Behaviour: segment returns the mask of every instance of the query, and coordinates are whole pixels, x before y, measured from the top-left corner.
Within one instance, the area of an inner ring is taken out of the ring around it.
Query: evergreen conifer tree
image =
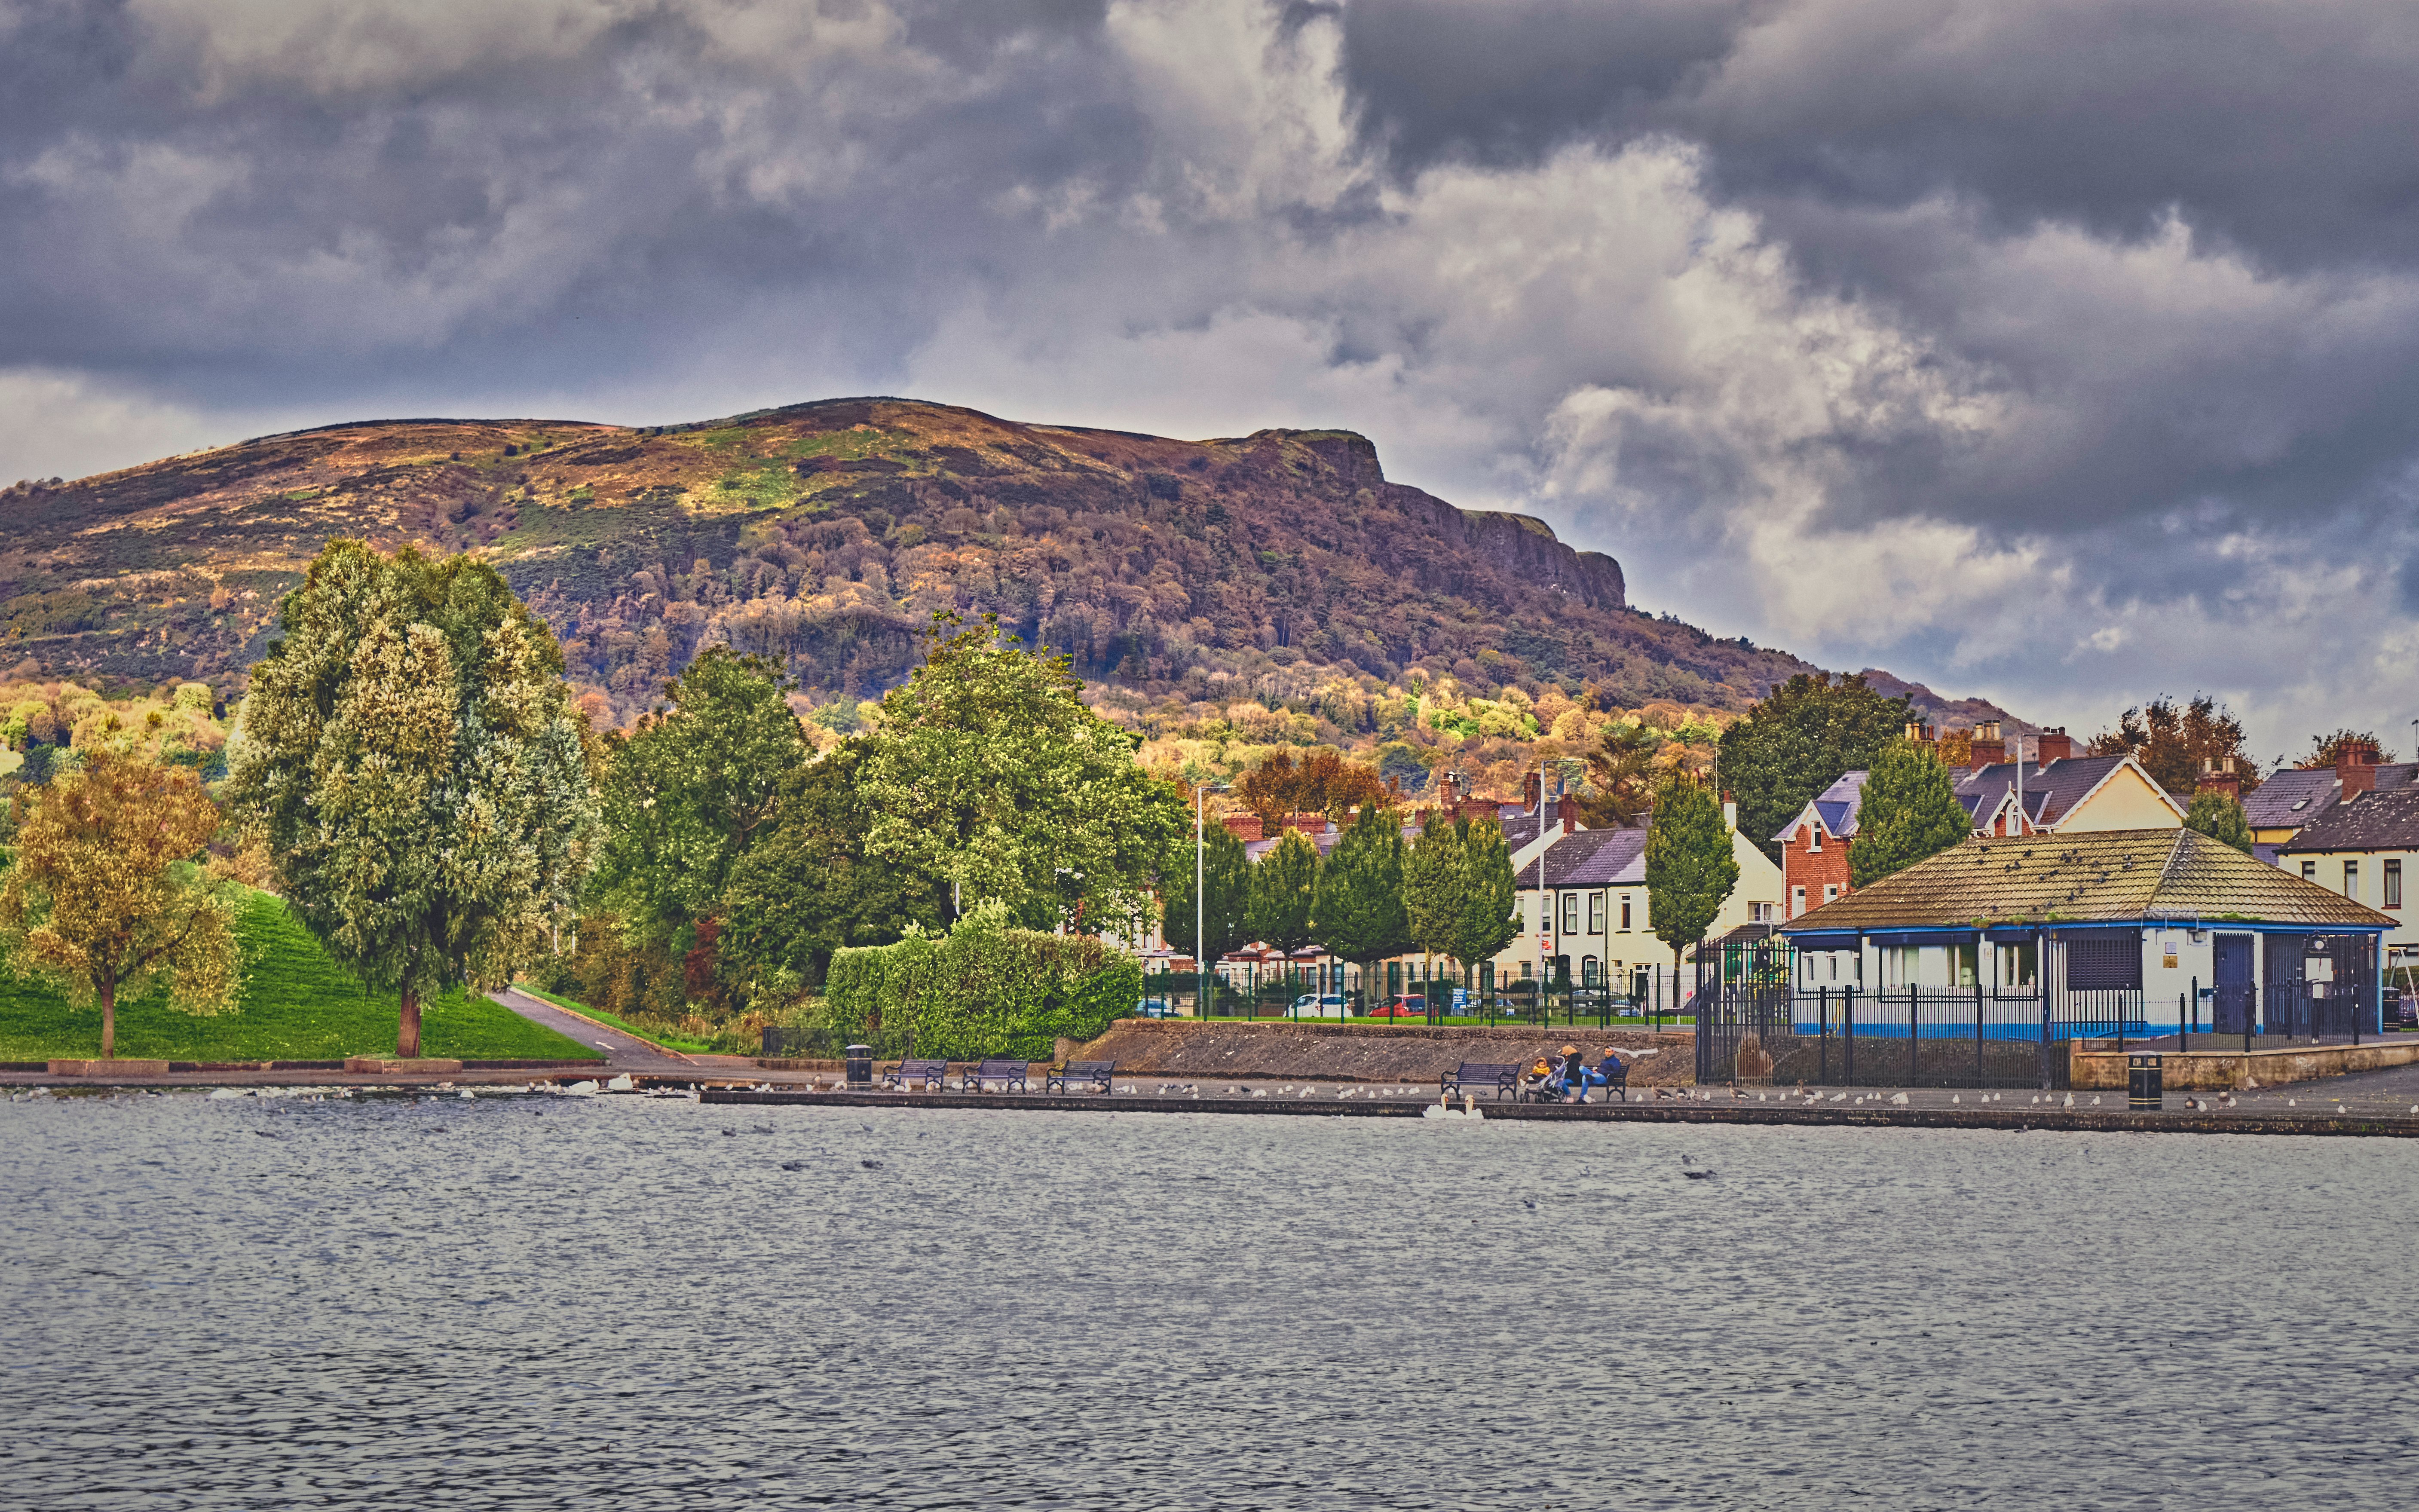
[[[1300,829],[1287,828],[1253,872],[1249,891],[1248,922],[1254,938],[1279,950],[1287,959],[1289,978],[1292,953],[1316,939],[1312,924],[1316,885],[1319,860],[1316,845]]]
[[[1211,820],[1202,827],[1198,857],[1190,836],[1174,847],[1163,874],[1163,935],[1169,946],[1192,955],[1203,971],[1213,971],[1219,958],[1251,941],[1249,912],[1253,871],[1244,842],[1222,823]],[[1196,869],[1204,885],[1196,903]],[[1207,1017],[1210,1006],[1205,1003],[1199,1011]]]

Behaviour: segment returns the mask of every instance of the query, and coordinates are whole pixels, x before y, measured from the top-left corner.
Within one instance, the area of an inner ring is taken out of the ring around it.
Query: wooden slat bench
[[[902,1059],[895,1069],[884,1075],[882,1085],[886,1088],[904,1090],[909,1083],[917,1084],[918,1090],[942,1089],[948,1063],[945,1059]]]
[[[1045,1091],[1052,1094],[1084,1088],[1105,1095],[1112,1090],[1116,1061],[1070,1061],[1061,1069],[1052,1071],[1045,1079]]]
[[[961,1085],[963,1090],[969,1092],[987,1091],[994,1082],[1005,1091],[1028,1092],[1026,1078],[1029,1063],[1022,1058],[994,1058],[985,1060],[964,1073]]]
[[[1515,1065],[1495,1063],[1461,1063],[1455,1072],[1444,1073],[1441,1078],[1441,1090],[1446,1093],[1465,1092],[1473,1094],[1483,1091],[1499,1100],[1517,1094],[1520,1068]]]

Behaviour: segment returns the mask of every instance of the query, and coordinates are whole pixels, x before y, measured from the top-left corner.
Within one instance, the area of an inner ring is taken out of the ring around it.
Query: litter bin
[[[870,1045],[852,1043],[845,1048],[845,1081],[850,1088],[871,1088],[872,1081],[872,1049]]]
[[[2164,1105],[2163,1061],[2160,1053],[2130,1054],[2128,1059],[2129,1085],[2128,1108],[2134,1111],[2160,1111]]]

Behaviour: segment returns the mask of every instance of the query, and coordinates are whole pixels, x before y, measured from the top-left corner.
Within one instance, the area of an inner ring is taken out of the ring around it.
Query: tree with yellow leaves
[[[0,932],[17,971],[55,982],[79,1007],[97,1003],[101,1013],[101,1057],[115,1057],[115,1007],[121,994],[141,996],[165,979],[174,1006],[202,1016],[233,1010],[239,985],[240,964],[223,887],[196,860],[220,826],[221,815],[192,769],[167,767],[104,750],[88,753],[80,768],[42,787],[21,790],[15,863],[0,891]]]

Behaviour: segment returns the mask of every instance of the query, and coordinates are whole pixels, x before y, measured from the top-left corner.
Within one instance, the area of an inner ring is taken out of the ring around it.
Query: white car
[[[1294,1000],[1289,1016],[1296,1018],[1348,1018],[1350,1014],[1348,1000],[1344,995],[1304,995]]]

